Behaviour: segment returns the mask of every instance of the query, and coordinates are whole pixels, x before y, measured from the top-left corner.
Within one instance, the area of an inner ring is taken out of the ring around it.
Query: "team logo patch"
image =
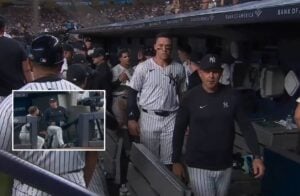
[[[173,74],[173,73],[168,74],[170,75],[165,75],[169,77],[169,83],[175,86],[176,85],[178,85],[179,81],[179,76],[177,73],[175,77]]]
[[[210,57],[209,60],[210,63],[216,63],[216,58],[214,57]]]
[[[229,103],[225,101],[223,103],[223,108],[229,108]]]
[[[206,107],[208,105],[203,105],[202,107],[202,105],[198,108],[202,109]]]

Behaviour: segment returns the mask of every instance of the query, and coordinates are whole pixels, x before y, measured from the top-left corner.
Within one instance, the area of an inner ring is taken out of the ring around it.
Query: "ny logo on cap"
[[[44,58],[40,58],[40,62],[42,63],[46,63],[48,61]]]
[[[216,63],[216,58],[213,56],[209,58],[209,62],[212,63]]]
[[[223,103],[223,108],[229,108],[229,103],[225,101]]]

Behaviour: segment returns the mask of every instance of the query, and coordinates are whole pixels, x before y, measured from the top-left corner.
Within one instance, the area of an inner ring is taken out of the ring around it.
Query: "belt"
[[[142,108],[142,111],[146,112],[144,113],[154,114],[160,116],[166,117],[175,112],[177,111],[153,111],[147,110]]]

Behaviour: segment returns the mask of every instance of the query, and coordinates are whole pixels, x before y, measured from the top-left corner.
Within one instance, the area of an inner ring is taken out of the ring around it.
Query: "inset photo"
[[[12,147],[13,151],[39,151],[43,150],[64,151],[68,151],[72,150],[77,151],[105,151],[105,132],[106,128],[105,113],[106,109],[105,90],[65,91],[19,91],[17,90],[13,92],[13,125]]]

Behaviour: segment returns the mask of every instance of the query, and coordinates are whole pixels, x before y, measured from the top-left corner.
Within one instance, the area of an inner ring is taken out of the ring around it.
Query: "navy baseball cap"
[[[72,60],[72,64],[89,64],[88,60],[87,60],[85,55],[81,54],[77,54],[75,55],[74,55]]]
[[[56,99],[52,97],[52,98],[49,99],[49,103],[56,102],[58,101]]]
[[[205,70],[203,71],[210,70],[222,70],[221,63],[219,56],[215,54],[208,54],[206,55],[202,58],[200,62],[194,62],[198,64],[196,65],[199,65],[200,69]]]
[[[73,64],[68,68],[67,72],[66,77],[67,75],[67,80],[72,82],[75,83],[83,83],[85,79],[88,75],[87,71],[84,65],[80,64]]]
[[[75,52],[74,51],[74,49],[72,45],[68,44],[64,44],[63,47],[63,51]]]
[[[105,56],[106,54],[104,49],[102,48],[96,48],[91,56],[93,58],[100,57],[101,56]]]
[[[62,65],[63,61],[63,50],[62,45],[59,39],[54,36],[45,34],[46,35],[41,35],[36,38],[32,41],[31,48],[29,56],[30,59],[35,62],[44,66],[51,67]]]

